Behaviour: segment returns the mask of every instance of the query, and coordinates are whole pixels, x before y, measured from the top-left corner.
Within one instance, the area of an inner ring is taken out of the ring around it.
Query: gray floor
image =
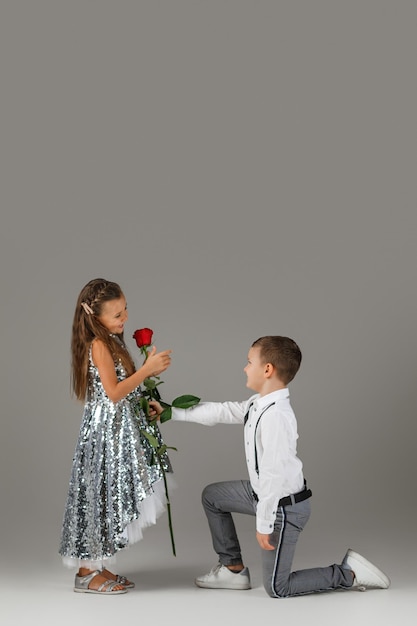
[[[417,607],[416,542],[411,530],[402,529],[399,539],[397,531],[378,533],[369,528],[340,529],[327,536],[313,524],[310,530],[306,530],[299,543],[294,569],[339,562],[348,546],[357,549],[385,571],[393,581],[390,589],[361,592],[332,592],[282,600],[271,600],[262,588],[259,555],[248,520],[238,518],[237,523],[246,562],[251,572],[253,588],[248,591],[206,590],[197,588],[193,583],[194,577],[208,570],[215,562],[206,528],[188,529],[181,527],[175,529],[177,556],[172,556],[166,522],[162,517],[157,526],[147,530],[144,541],[118,556],[117,570],[135,580],[136,588],[123,595],[108,597],[73,593],[72,588],[73,572],[63,568],[56,552],[56,538],[52,531],[49,538],[40,538],[38,544],[25,537],[16,557],[12,548],[1,567],[1,624],[18,623],[23,626],[36,620],[44,624],[73,624],[79,622],[99,623],[132,620],[139,625],[144,618],[158,625],[170,622],[176,624],[255,624],[257,620],[293,619],[300,623],[304,620],[325,625],[337,622],[338,626],[357,624],[392,624],[400,620],[402,625],[416,623],[413,609]],[[25,543],[33,548],[22,549]],[[349,546],[344,542],[349,535]]]

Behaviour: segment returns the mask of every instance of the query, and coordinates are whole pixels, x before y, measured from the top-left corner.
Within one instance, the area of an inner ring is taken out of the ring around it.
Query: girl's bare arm
[[[171,362],[171,350],[167,350],[157,353],[154,346],[144,364],[133,374],[122,381],[118,381],[116,374],[113,358],[107,347],[100,339],[94,341],[92,348],[92,358],[99,371],[100,377],[105,391],[109,398],[113,402],[117,402],[123,398],[136,388],[148,377],[157,375],[166,370],[169,366]]]

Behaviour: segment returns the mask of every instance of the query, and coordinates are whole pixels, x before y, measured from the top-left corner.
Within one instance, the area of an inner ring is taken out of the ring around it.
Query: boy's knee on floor
[[[283,599],[288,597],[288,587],[282,588],[278,590],[273,589],[270,580],[269,583],[264,583],[264,588],[269,597],[276,599]]]

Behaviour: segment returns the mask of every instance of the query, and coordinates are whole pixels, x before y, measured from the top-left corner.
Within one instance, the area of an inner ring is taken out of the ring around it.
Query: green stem
[[[158,455],[160,462],[160,466],[162,471],[165,489],[168,517],[169,526],[173,555],[176,556],[175,542],[174,539],[172,522],[170,501],[169,498],[167,481],[165,469],[163,468],[163,464],[162,459],[158,453]]]
[[[143,429],[143,434],[149,442],[153,449],[158,459],[164,482],[168,516],[172,548],[174,557],[176,554],[175,545],[172,524],[171,511],[166,474],[163,464],[163,455],[169,447],[165,445],[159,447],[158,438],[154,435],[150,433]],[[171,448],[175,450],[177,448]]]

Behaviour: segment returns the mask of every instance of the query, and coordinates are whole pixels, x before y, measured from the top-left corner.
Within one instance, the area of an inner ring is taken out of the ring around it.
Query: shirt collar
[[[258,395],[254,397],[253,402],[254,405],[261,410],[266,407],[271,403],[285,399],[289,397],[289,388],[285,388],[270,393],[265,395],[261,397]]]

